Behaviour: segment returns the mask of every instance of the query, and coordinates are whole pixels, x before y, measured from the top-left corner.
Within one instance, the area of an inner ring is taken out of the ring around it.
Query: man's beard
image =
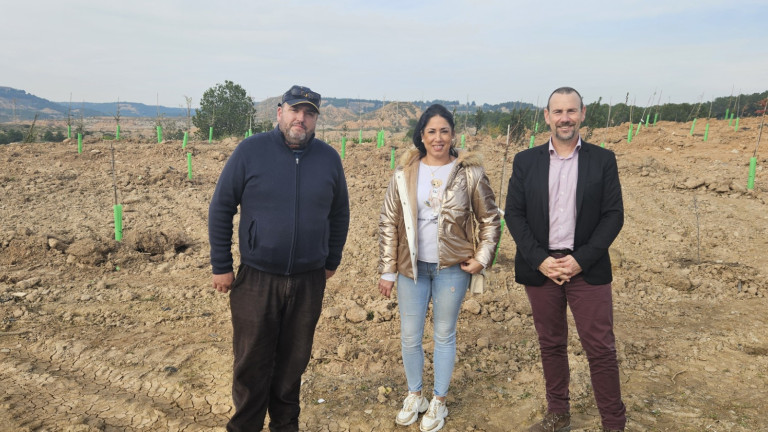
[[[305,147],[311,135],[309,131],[305,130],[300,132],[294,131],[293,127],[289,125],[288,130],[283,132],[284,137],[287,144],[290,148],[295,149],[300,149]]]
[[[576,128],[574,123],[564,123],[555,128],[555,135],[559,140],[564,141],[569,141],[574,138],[578,130]],[[571,133],[567,135],[561,135],[559,129],[562,126],[569,126],[573,127],[573,129]]]

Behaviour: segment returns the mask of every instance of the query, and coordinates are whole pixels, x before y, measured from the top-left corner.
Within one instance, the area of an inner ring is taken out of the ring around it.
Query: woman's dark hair
[[[453,134],[455,126],[452,113],[443,106],[439,104],[433,104],[422,114],[415,128],[412,139],[415,146],[419,151],[422,158],[426,155],[426,149],[421,137],[426,126],[430,119],[435,116],[439,116],[445,119],[449,124]],[[456,150],[451,143],[450,154],[454,156],[459,156]]]

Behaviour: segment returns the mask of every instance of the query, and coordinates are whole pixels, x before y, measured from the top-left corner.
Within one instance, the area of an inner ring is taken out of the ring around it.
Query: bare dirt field
[[[87,138],[79,155],[76,142],[0,145],[0,431],[222,431],[231,412],[231,331],[228,298],[211,290],[206,212],[218,175],[238,140],[214,142],[193,141],[183,150],[180,142],[129,138],[116,142]],[[644,129],[627,144],[627,125],[593,131],[590,141],[604,144],[617,155],[626,209],[625,226],[613,246],[616,332],[629,431],[768,431],[768,268],[765,263],[768,240],[766,157],[760,155],[754,191],[746,191],[749,160],[757,142],[760,119],[742,119],[738,132],[722,120],[711,120],[708,141],[703,141],[703,120],[691,137],[689,124],[665,122]],[[381,297],[377,290],[377,217],[390,174],[390,141],[404,151],[405,140],[388,136],[386,147],[349,142],[344,162],[352,201],[352,224],[341,268],[329,282],[311,361],[302,385],[302,431],[416,431],[419,426],[397,427],[393,420],[406,392],[399,347],[399,318],[395,301]],[[522,431],[546,409],[536,336],[527,300],[513,273],[514,242],[504,231],[488,291],[467,298],[459,321],[457,362],[449,398],[446,431]],[[574,431],[599,431],[599,419],[592,394],[586,360],[573,327],[570,345],[572,376],[571,390]],[[468,137],[467,148],[483,154],[492,185],[503,204],[513,154],[524,147],[513,144],[505,163],[505,137]],[[117,195],[124,208],[124,239],[114,241],[111,143],[114,147]],[[427,353],[426,392],[431,392],[431,354]],[[339,149],[339,132],[327,132],[325,139]],[[192,153],[193,177],[188,179],[186,152]]]

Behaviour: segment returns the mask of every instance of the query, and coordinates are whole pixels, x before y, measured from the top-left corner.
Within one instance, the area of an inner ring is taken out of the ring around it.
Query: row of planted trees
[[[272,120],[255,121],[256,110],[253,100],[241,86],[229,80],[205,90],[198,108],[192,116],[191,98],[185,96],[188,116],[183,127],[174,126],[176,122],[160,113],[159,104],[156,120],[158,138],[185,139],[194,124],[198,139],[214,140],[233,136],[244,137],[273,128]],[[605,104],[601,98],[587,106],[588,114],[582,126],[593,129],[613,126],[621,124],[655,123],[660,120],[686,122],[700,118],[711,118],[748,117],[760,115],[768,100],[768,91],[761,93],[716,98],[708,102],[671,104],[661,104],[662,95],[653,94],[645,107],[636,105],[634,100],[630,103],[628,94],[623,102]],[[456,125],[470,125],[478,132],[482,131],[494,135],[503,134],[509,124],[519,125],[516,133],[523,134],[525,130],[536,134],[545,128],[542,111],[525,103],[523,107],[506,112],[485,112],[479,108],[475,114],[456,114]],[[66,138],[87,134],[82,109],[78,118],[73,118],[71,104],[67,118]],[[121,129],[121,105],[118,99],[116,112],[113,116],[116,122],[115,135],[104,137],[120,139]],[[60,141],[64,133],[47,131],[42,138],[46,141]],[[20,141],[19,137],[6,131],[0,139],[14,139],[8,142]],[[38,136],[31,133],[34,128],[34,121],[28,133],[21,133],[24,140]]]
[[[271,121],[254,122],[256,111],[253,100],[246,92],[244,88],[230,81],[214,86],[205,91],[201,99],[199,108],[192,114],[192,98],[185,96],[186,106],[186,123],[184,128],[172,129],[171,134],[167,134],[167,125],[171,123],[169,119],[160,113],[158,103],[158,111],[155,123],[159,143],[165,138],[187,141],[193,125],[196,129],[196,134],[199,139],[211,141],[217,139],[234,136],[249,136],[256,132],[261,132],[272,128]],[[118,100],[116,113],[114,117],[116,122],[116,139],[120,139],[120,105]]]
[[[255,121],[256,109],[253,101],[242,87],[229,80],[206,90],[200,102],[200,108],[196,109],[193,116],[192,98],[185,96],[187,119],[166,117],[160,110],[159,103],[155,124],[159,143],[164,139],[186,140],[194,124],[198,139],[212,140],[235,136],[243,137],[272,129],[273,125],[271,120]],[[36,126],[37,117],[29,124],[16,125],[0,130],[0,144],[15,142],[59,142],[69,138],[81,137],[100,132],[103,139],[111,139],[120,140],[125,131],[122,123],[125,119],[121,112],[126,106],[118,99],[113,117],[115,121],[115,128],[113,133],[89,130],[86,124],[85,107],[73,109],[71,101],[67,112],[66,129],[47,127],[43,130]]]
[[[662,95],[654,93],[649,99],[647,106],[638,106],[634,100],[630,102],[630,95],[627,94],[624,101],[616,103],[611,101],[607,103],[601,98],[587,105],[587,116],[582,126],[589,128],[601,128],[614,126],[626,123],[653,123],[660,121],[688,122],[698,118],[730,119],[760,116],[765,108],[768,97],[768,91],[761,93],[723,97],[719,97],[709,101],[700,101],[696,103],[671,103],[661,104]],[[457,114],[456,125],[471,125],[477,132],[484,131],[493,135],[499,135],[504,133],[508,124],[520,124],[523,129],[536,133],[544,127],[542,110],[529,107],[513,109],[508,112],[485,112],[480,108],[473,114]]]

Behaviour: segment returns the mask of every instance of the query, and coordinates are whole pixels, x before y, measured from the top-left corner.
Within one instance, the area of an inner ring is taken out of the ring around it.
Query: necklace
[[[446,165],[440,165],[433,169],[432,166],[424,164],[428,169],[430,171],[431,179],[432,177],[431,183],[434,187],[439,188],[442,184],[442,180],[438,178],[439,179],[435,179],[435,176],[438,171]]]
[[[439,213],[442,202],[442,192],[441,187],[443,183],[442,179],[434,177],[440,169],[447,165],[450,165],[450,162],[447,164],[434,167],[421,162],[427,168],[430,173],[431,179],[430,183],[431,189],[428,198],[425,203],[427,207],[431,207],[433,216],[436,217]]]

